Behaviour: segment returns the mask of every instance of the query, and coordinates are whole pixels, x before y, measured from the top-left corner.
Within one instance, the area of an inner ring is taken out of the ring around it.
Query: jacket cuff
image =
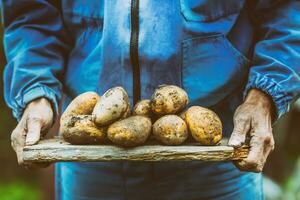
[[[54,118],[55,120],[58,113],[59,108],[58,104],[60,96],[61,95],[58,96],[56,92],[50,88],[49,88],[45,86],[36,86],[38,87],[31,88],[24,92],[23,93],[22,95],[16,97],[16,99],[17,107],[13,109],[13,114],[15,118],[16,118],[19,122],[25,109],[27,104],[36,99],[44,97],[44,98],[48,99],[51,103],[54,114]]]
[[[252,74],[249,78],[248,82],[245,89],[243,97],[244,97],[244,101],[245,99],[249,91],[249,90],[253,88],[262,90],[264,92],[269,95],[272,99],[276,109],[276,113],[275,120],[279,119],[282,116],[290,110],[290,106],[292,99],[283,89],[281,85],[272,79],[260,74],[256,74],[254,75]]]

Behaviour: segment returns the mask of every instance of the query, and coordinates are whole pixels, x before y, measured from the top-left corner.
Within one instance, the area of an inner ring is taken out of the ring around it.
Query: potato
[[[93,92],[86,92],[79,95],[74,99],[71,102],[66,109],[62,115],[60,119],[60,131],[61,133],[65,131],[66,127],[65,127],[69,120],[68,118],[69,118],[72,116],[83,115],[87,115],[91,114],[97,102],[100,98],[100,97],[97,93]]]
[[[192,136],[197,141],[204,145],[215,145],[219,143],[222,138],[222,125],[221,121],[217,115],[217,114],[210,110],[209,109],[198,106],[191,106],[187,111],[185,115],[185,119]]]
[[[90,115],[79,115],[75,116],[70,116],[66,118],[65,119],[65,127],[62,132],[62,133],[64,140],[72,144],[99,144],[103,143],[107,140],[106,133],[107,128],[103,127],[100,128],[95,125],[94,120],[94,116]]]
[[[178,113],[180,111],[187,105],[189,101],[187,93],[182,89],[179,87],[172,85],[160,85],[155,91],[151,98],[151,108],[154,113],[159,115],[172,114]]]
[[[153,134],[155,138],[156,139],[162,143],[166,145],[177,145],[181,144],[187,139],[188,135],[188,131],[187,126],[183,119],[175,115],[165,115],[156,121],[153,126]]]
[[[144,100],[142,100],[137,103],[136,104],[133,109],[133,115],[138,115],[145,116],[151,118],[152,114],[150,100],[148,99]]]
[[[86,92],[79,95],[74,99],[72,101],[68,106],[64,112],[61,117],[62,118],[69,116],[74,115],[91,114],[97,102],[100,98],[100,97],[97,93],[93,92]]]
[[[107,132],[108,138],[115,144],[127,147],[136,146],[143,144],[147,139],[149,136],[151,132],[151,128],[152,124],[150,119],[146,117],[142,116],[131,116],[131,117],[118,121],[110,125]]]
[[[95,121],[96,125],[103,126],[108,125],[121,118],[125,115],[128,114],[128,107],[130,107],[128,96],[125,90],[121,87],[114,87],[105,92],[101,98],[97,103],[95,106],[92,114],[96,116]]]

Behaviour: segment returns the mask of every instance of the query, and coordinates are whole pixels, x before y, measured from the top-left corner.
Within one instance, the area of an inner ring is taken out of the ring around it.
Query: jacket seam
[[[63,15],[68,15],[72,17],[78,17],[85,18],[92,21],[99,21],[103,20],[103,17],[99,16],[100,17],[94,17],[83,15],[77,13],[69,12],[63,12]]]

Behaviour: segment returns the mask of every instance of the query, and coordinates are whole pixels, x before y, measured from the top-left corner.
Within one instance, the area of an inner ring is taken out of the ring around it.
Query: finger
[[[42,124],[40,119],[38,118],[28,118],[27,123],[27,132],[26,141],[26,145],[33,145],[37,143],[40,139],[41,131],[41,126]]]
[[[256,150],[256,152],[249,152],[249,154],[246,160],[248,162],[256,162],[257,165],[255,169],[254,170],[258,172],[260,172],[262,171],[268,156],[270,153],[274,148],[274,140],[272,134],[273,133],[265,133],[264,136],[260,137],[258,137],[260,141],[259,145],[260,145],[259,149]]]
[[[263,158],[263,150],[264,146],[263,137],[260,136],[256,134],[253,134],[250,141],[250,148],[249,153],[246,159],[245,159],[240,163],[243,168],[250,171],[259,172],[262,170],[261,161],[262,156]]]
[[[237,146],[242,146],[243,143],[245,143],[247,133],[249,132],[251,126],[250,121],[251,123],[250,118],[244,118],[237,116],[234,120],[234,129],[229,140],[228,145],[230,146],[239,147]]]
[[[262,171],[267,158],[270,153],[274,148],[274,139],[273,137],[270,118],[261,117],[259,121],[258,118],[253,119],[252,123],[252,127],[250,145],[250,151],[245,161],[248,166],[252,171],[256,172],[260,172]]]
[[[273,138],[269,133],[263,133],[265,134],[260,133],[256,133],[251,137],[250,144],[250,150],[248,155],[247,158],[237,163],[236,163],[239,168],[243,170],[257,172],[262,172],[264,165],[269,154],[272,150],[274,145]]]
[[[19,126],[12,132],[11,137],[11,143],[13,148],[16,153],[18,161],[19,164],[23,164],[23,148],[25,144],[26,133],[23,127]]]

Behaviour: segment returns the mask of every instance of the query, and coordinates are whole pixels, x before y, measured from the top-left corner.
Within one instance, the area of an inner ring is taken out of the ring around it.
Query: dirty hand
[[[236,111],[234,115],[234,129],[230,138],[229,143],[230,146],[240,146],[244,144],[248,136],[250,140],[249,142],[250,150],[248,156],[244,159],[240,161],[236,161],[235,164],[240,170],[245,171],[260,172],[262,171],[267,158],[270,153],[274,148],[274,140],[272,132],[272,117],[274,110],[272,101],[268,95],[259,90],[255,89],[251,89],[248,94],[244,103],[239,106]]]
[[[11,143],[13,148],[17,155],[18,163],[27,167],[39,167],[48,166],[45,164],[34,165],[32,164],[23,162],[23,147],[29,145],[33,145],[37,143],[40,139],[43,134],[47,132],[53,123],[53,111],[50,103],[47,99],[43,98],[39,98],[31,102],[27,105],[25,110],[20,121],[17,126],[13,131],[11,135]]]

